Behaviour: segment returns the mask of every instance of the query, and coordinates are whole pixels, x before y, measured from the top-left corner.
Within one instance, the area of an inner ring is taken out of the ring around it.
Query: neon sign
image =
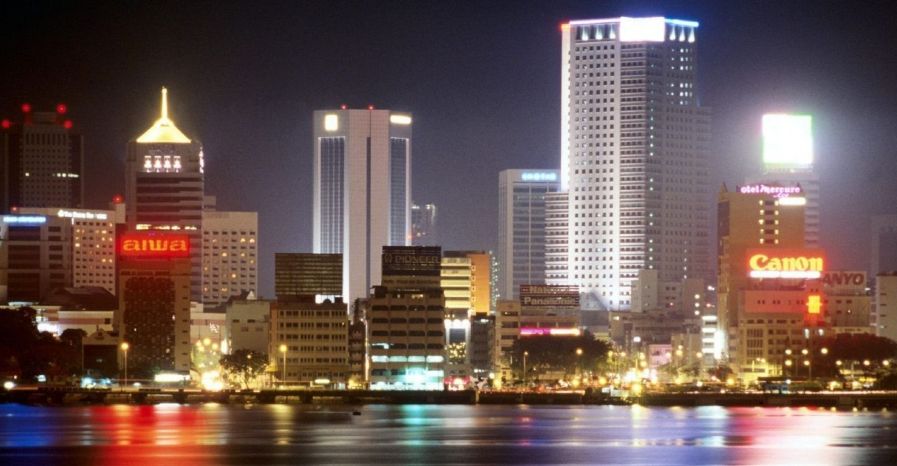
[[[769,251],[748,251],[748,258],[749,276],[753,278],[782,278],[805,279],[816,279],[821,277],[824,265],[824,260],[819,250],[773,250]]]
[[[76,211],[60,209],[57,213],[57,216],[61,218],[86,219],[93,220],[93,219],[100,220],[106,220],[109,216],[105,213],[100,212],[80,211]]]
[[[578,328],[554,328],[532,327],[521,327],[519,334],[522,336],[540,336],[544,335],[559,336],[579,336],[581,332]]]
[[[3,217],[3,222],[6,223],[31,224],[41,224],[46,223],[47,220],[45,216],[31,216],[27,215],[15,216],[8,215]]]
[[[738,191],[743,194],[768,194],[773,196],[776,198],[785,198],[802,193],[800,186],[780,186],[761,184],[755,184],[753,185],[741,186]]]
[[[809,295],[807,302],[807,309],[809,314],[819,314],[821,306],[821,297],[818,295]]]
[[[521,174],[521,181],[557,181],[558,173],[550,172],[525,172]]]
[[[119,255],[130,257],[151,257],[166,258],[189,257],[189,237],[185,235],[165,234],[167,235],[141,234],[126,234],[121,237],[119,245]]]

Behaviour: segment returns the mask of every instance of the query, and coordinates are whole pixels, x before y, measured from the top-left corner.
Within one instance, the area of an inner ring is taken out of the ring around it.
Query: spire
[[[161,106],[161,120],[168,120],[168,109],[167,92],[167,88],[163,86],[161,91],[162,95]]]
[[[161,93],[161,103],[160,118],[142,135],[135,140],[139,143],[189,143],[192,141],[182,133],[168,117],[168,109],[167,88],[163,86]]]

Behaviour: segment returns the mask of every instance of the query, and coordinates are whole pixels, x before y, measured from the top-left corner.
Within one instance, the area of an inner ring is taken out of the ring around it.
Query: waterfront
[[[0,404],[0,461],[4,464],[350,464],[381,463],[404,464],[560,463],[599,464],[894,464],[897,459],[897,416],[887,411],[837,411],[807,408],[725,408],[712,406],[693,408],[650,408],[638,406],[558,406],[372,405],[362,407],[326,405],[262,405],[242,406],[173,404],[86,406],[53,408]]]

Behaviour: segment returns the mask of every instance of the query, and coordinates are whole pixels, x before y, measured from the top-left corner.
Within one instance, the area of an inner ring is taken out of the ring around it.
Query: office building
[[[881,273],[876,276],[875,307],[876,305],[876,335],[888,338],[897,342],[897,272],[890,272],[888,273]]]
[[[731,191],[722,185],[718,202],[718,265],[717,302],[718,324],[725,342],[724,357],[734,358],[736,354],[738,327],[741,316],[742,301],[738,294],[752,285],[750,271],[745,269],[751,252],[759,249],[768,250],[791,250],[804,248],[804,204],[799,197],[778,198],[774,194],[739,190]]]
[[[496,306],[495,320],[493,360],[496,368],[500,368],[502,376],[509,380],[512,363],[510,356],[514,343],[520,338],[545,335],[560,336],[579,336],[581,332],[580,295],[576,287],[555,285],[522,285],[518,300],[500,300]]]
[[[569,206],[567,192],[552,192],[545,195],[545,215],[546,219],[545,236],[545,283],[551,285],[568,285],[568,274]]]
[[[474,314],[481,316],[491,313],[492,279],[491,267],[492,260],[492,254],[484,251],[467,251],[466,255],[470,260],[470,308]]]
[[[37,303],[43,300],[55,289],[72,285],[72,231],[69,219],[55,216],[37,215],[3,215],[0,224],[0,303],[15,302]]]
[[[202,275],[203,243],[202,224],[204,193],[204,166],[202,144],[189,138],[177,128],[168,115],[167,89],[163,88],[162,93],[160,118],[146,131],[128,144],[126,164],[126,218],[129,231],[159,230],[183,233],[189,236],[191,255],[191,300],[201,302],[202,296]]]
[[[277,298],[271,309],[271,337],[269,357],[276,369],[276,377],[284,383],[306,386],[322,386],[334,388],[345,388],[352,374],[349,358],[349,309],[340,295],[343,289],[342,256],[337,254],[278,253],[275,256],[275,291]]]
[[[345,388],[350,376],[350,369],[348,355],[349,323],[347,306],[339,297],[316,303],[314,294],[285,297],[279,296],[271,312],[272,337],[269,347],[269,357],[276,369],[275,377],[283,383],[305,386],[322,386],[328,388]]]
[[[323,110],[314,112],[313,249],[315,253],[343,254],[343,297],[348,303],[357,298],[365,298],[373,285],[380,283],[381,264],[380,250],[385,245],[411,245],[411,116],[372,108],[365,110]]]
[[[500,298],[505,299],[516,299],[519,295],[519,286],[524,285],[546,283],[546,196],[559,190],[559,175],[557,170],[526,170],[514,169],[500,171],[499,176],[499,232],[497,257],[499,264],[498,284]]]
[[[867,277],[865,271],[824,271],[820,280],[821,284],[822,297],[821,316],[832,334],[851,333],[875,333],[875,328],[872,322],[873,313],[872,308],[872,297],[867,286]]]
[[[814,160],[812,126],[812,118],[808,115],[782,114],[765,114],[762,119],[763,151],[763,165],[764,173],[759,177],[748,178],[742,189],[771,193],[777,197],[786,197],[790,194],[798,194],[805,199],[804,215],[805,245],[811,248],[819,247],[820,219],[820,184],[818,175],[814,171]]]
[[[578,286],[583,296],[583,309],[626,310],[630,305],[630,284],[640,269],[658,270],[662,281],[676,281],[686,278],[708,278],[711,222],[711,197],[708,187],[709,109],[700,105],[696,63],[698,23],[660,17],[640,18],[623,17],[572,21],[562,25],[561,112],[561,190],[569,195],[568,285]]]
[[[279,297],[310,295],[317,296],[317,301],[338,296],[342,293],[343,263],[342,254],[283,253],[275,253],[275,294]]]
[[[897,271],[897,215],[876,215],[872,219],[870,243],[871,247],[871,272],[874,276],[881,273]]]
[[[437,236],[437,207],[433,204],[429,204],[419,205],[415,203],[411,207],[412,229],[412,245],[417,246],[433,246],[439,244]]]
[[[157,232],[141,232],[121,235],[118,240],[119,261],[118,266],[118,310],[115,315],[115,326],[123,341],[129,343],[128,364],[135,378],[147,377],[158,371],[177,371],[186,372],[191,369],[191,299],[192,257],[190,249],[191,239],[188,235]]]
[[[366,315],[369,326],[370,383],[372,389],[409,389],[442,390],[446,373],[445,298],[440,285],[441,251],[440,247],[384,247],[382,261],[383,285],[374,287],[367,303]]]
[[[226,348],[230,353],[241,350],[248,350],[264,354],[269,351],[269,347],[271,312],[272,301],[255,299],[255,297],[250,295],[245,299],[231,299],[226,303],[225,320],[226,334],[229,342]]]
[[[258,290],[257,267],[258,235],[258,212],[237,212],[210,210],[204,210],[202,222],[203,248],[203,303],[212,306],[222,304],[233,296],[248,292],[257,294]]]
[[[65,104],[58,104],[54,112],[35,112],[30,104],[26,103],[21,106],[23,117],[22,122],[3,119],[0,129],[0,207],[3,213],[9,213],[20,207],[54,207],[71,209],[83,207],[83,193],[84,155],[83,138],[74,128],[72,122],[67,115],[68,109]]]
[[[65,285],[78,288],[85,287],[101,287],[114,294],[116,290],[116,260],[115,241],[117,233],[125,224],[125,204],[113,201],[107,210],[87,209],[71,209],[54,207],[42,208],[22,208],[18,210],[24,215],[38,215],[50,218],[54,217],[63,219],[63,224],[69,225],[60,227],[67,231],[63,236],[72,239],[64,247],[71,256],[72,280]]]

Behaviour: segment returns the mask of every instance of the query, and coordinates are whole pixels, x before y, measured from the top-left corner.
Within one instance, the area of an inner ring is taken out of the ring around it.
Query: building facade
[[[125,223],[125,204],[112,202],[107,210],[88,209],[46,208],[23,208],[19,209],[22,214],[61,218],[70,225],[63,228],[69,231],[65,236],[70,237],[72,241],[65,246],[71,250],[72,281],[65,286],[82,287],[101,287],[112,293],[116,293],[116,235]]]
[[[230,297],[247,292],[257,294],[258,290],[257,254],[258,248],[258,212],[236,212],[204,210],[202,222],[203,248],[203,303],[207,305],[218,305],[227,301]]]
[[[161,116],[148,130],[128,144],[126,164],[126,216],[128,231],[169,231],[187,234],[190,238],[191,262],[191,300],[201,302],[202,297],[202,274],[203,244],[202,223],[204,195],[204,166],[202,146],[198,141],[192,140],[182,133],[168,116],[167,90],[162,88]]]
[[[561,114],[561,191],[569,193],[568,284],[578,286],[583,296],[583,309],[626,310],[630,305],[630,283],[640,269],[658,269],[662,280],[669,281],[692,277],[707,278],[710,261],[711,197],[708,188],[708,165],[710,110],[699,105],[696,60],[698,22],[661,18],[621,18],[570,21],[562,25]]]
[[[441,252],[440,247],[384,247],[382,261],[383,284],[374,288],[367,302],[368,308],[366,312],[369,331],[370,383],[372,389],[409,389],[442,390],[445,382],[447,357],[445,329],[446,323],[445,297],[440,286]]]
[[[372,109],[365,110],[321,110],[314,113],[313,247],[315,253],[343,254],[343,297],[348,301],[366,297],[371,286],[380,282],[380,250],[385,245],[411,245],[411,115]]]
[[[876,292],[875,296],[876,316],[876,335],[897,341],[897,272],[890,273],[881,273],[876,276]]]
[[[190,236],[182,234],[166,234],[159,232],[142,232],[119,236],[118,293],[119,306],[115,316],[115,326],[123,342],[129,343],[128,360],[134,374],[148,375],[162,371],[173,371],[186,372],[191,370],[191,289],[192,267],[189,247]]]
[[[870,241],[871,249],[871,258],[870,271],[874,277],[877,274],[897,271],[897,215],[877,215],[872,218]]]
[[[0,224],[0,303],[17,302],[38,303],[45,299],[54,289],[71,286],[73,273],[72,230],[69,219],[43,215],[3,215]]]
[[[498,284],[499,296],[503,299],[515,299],[518,295],[520,285],[546,284],[546,198],[549,193],[557,192],[559,188],[559,175],[557,170],[513,170],[502,170],[499,174],[499,232],[497,256],[499,264]]]
[[[339,297],[343,290],[342,282],[343,274],[343,260],[341,254],[285,253],[275,253],[275,294],[279,297],[297,296],[306,295],[318,296],[318,301],[322,301],[324,297]]]
[[[54,207],[71,209],[83,207],[83,177],[84,171],[83,138],[73,127],[72,121],[67,117],[68,107],[64,104],[57,105],[54,112],[34,112],[30,104],[24,103],[22,107],[23,117],[21,123],[3,119],[0,129],[0,207],[5,214],[22,207]]]

